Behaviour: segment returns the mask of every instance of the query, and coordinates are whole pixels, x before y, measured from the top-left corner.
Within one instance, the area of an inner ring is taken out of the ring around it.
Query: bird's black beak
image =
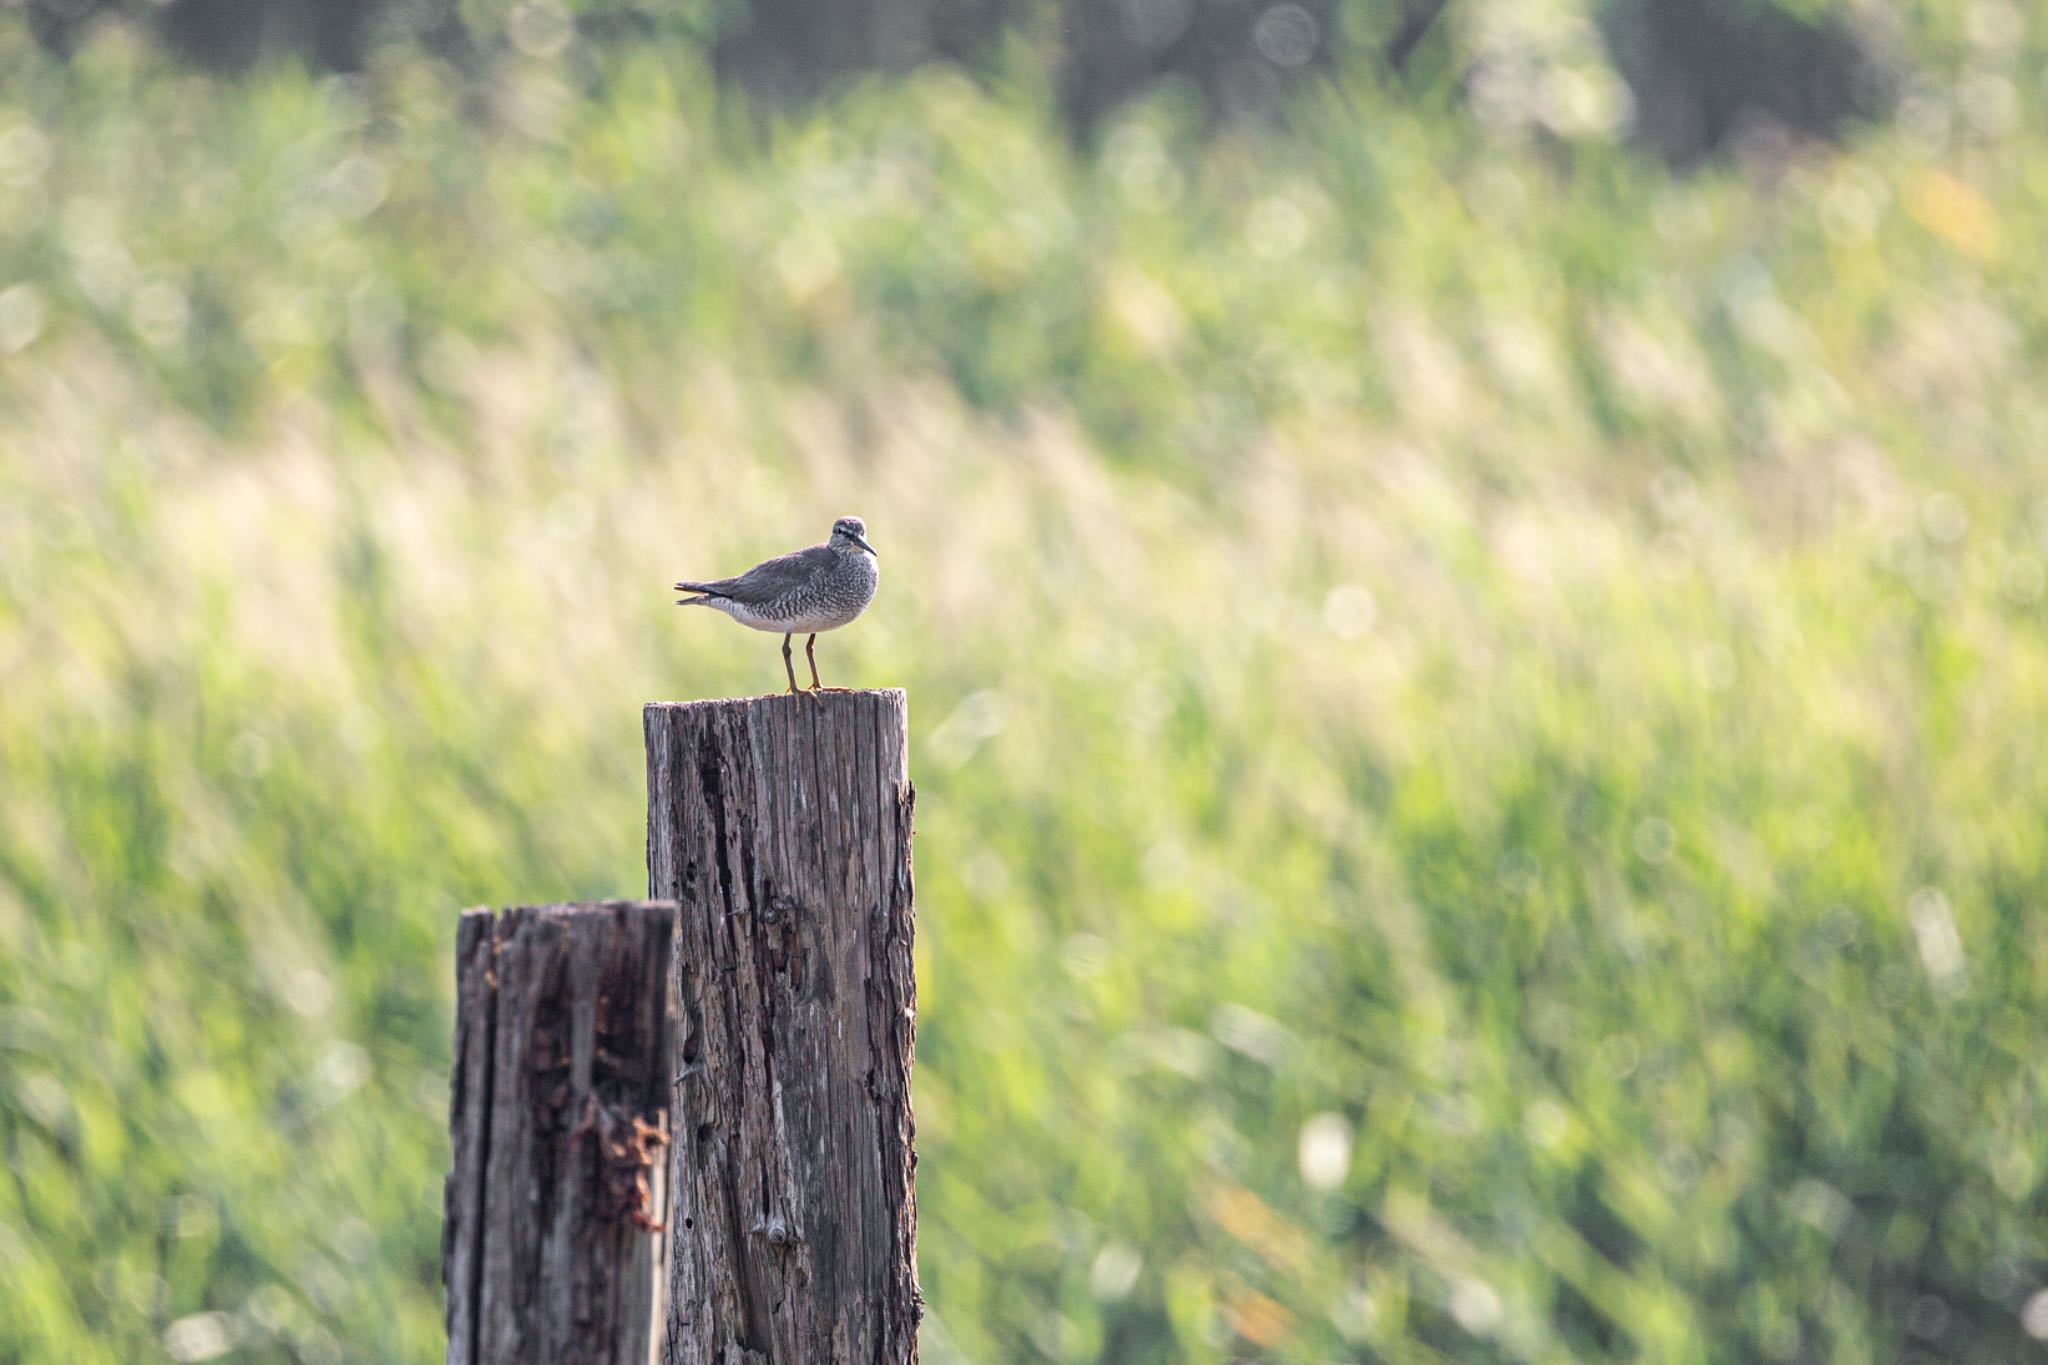
[[[872,556],[878,558],[879,556],[872,546],[862,537],[856,535],[850,535],[851,539],[864,550]]]

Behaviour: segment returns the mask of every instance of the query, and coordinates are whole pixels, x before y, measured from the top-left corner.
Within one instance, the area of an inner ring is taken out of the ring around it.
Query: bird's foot
[[[824,693],[843,694],[853,692],[850,688],[818,684],[807,690],[813,694]]]

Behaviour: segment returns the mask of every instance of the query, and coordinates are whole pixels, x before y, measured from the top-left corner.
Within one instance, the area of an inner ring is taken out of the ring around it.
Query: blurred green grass
[[[538,60],[467,96],[420,62],[324,82],[281,68],[229,86],[177,74],[112,32],[63,70],[14,59],[0,121],[0,1358],[435,1360],[453,912],[466,904],[634,893],[643,883],[639,702],[776,687],[774,641],[673,612],[669,580],[733,570],[859,512],[883,555],[883,596],[858,627],[820,642],[828,681],[909,688],[919,800],[920,1188],[928,1360],[2027,1360],[2048,1325],[2048,936],[2041,931],[2048,822],[2046,127],[1881,130],[1756,178],[1725,169],[1676,183],[1623,149],[1502,141],[1363,92],[1291,106],[1287,129],[1201,137],[1170,94],[1136,109],[1082,157],[1029,93],[928,72],[765,123],[723,105],[686,52],[619,56],[589,99]]]

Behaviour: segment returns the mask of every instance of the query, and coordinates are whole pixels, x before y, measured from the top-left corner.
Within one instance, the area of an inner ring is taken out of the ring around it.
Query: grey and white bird
[[[791,660],[791,637],[797,633],[809,634],[805,651],[813,677],[812,692],[823,690],[813,653],[817,634],[845,626],[859,616],[872,601],[879,583],[878,557],[865,537],[864,521],[848,515],[835,521],[828,541],[766,560],[735,577],[706,581],[680,581],[675,590],[699,595],[679,599],[677,604],[709,606],[756,630],[784,633],[782,651],[791,694],[799,691]]]

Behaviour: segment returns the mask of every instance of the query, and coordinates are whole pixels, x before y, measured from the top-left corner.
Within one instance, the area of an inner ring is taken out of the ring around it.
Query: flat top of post
[[[462,917],[479,916],[489,917],[504,912],[515,911],[528,914],[569,915],[610,913],[621,909],[639,911],[673,912],[677,904],[670,900],[650,900],[623,898],[610,898],[605,900],[578,902],[555,902],[506,906],[482,905],[468,907],[461,911]]]
[[[879,689],[843,689],[795,695],[786,692],[762,694],[748,697],[712,698],[684,701],[651,701],[644,704],[647,711],[684,711],[696,709],[712,709],[782,703],[809,706],[816,702],[828,707],[872,700],[899,707],[907,706],[907,693],[901,688]]]
[[[803,781],[803,792],[832,771],[845,770],[847,781],[854,781],[852,763],[898,787],[907,789],[909,734],[907,692],[896,688],[645,703],[642,726],[647,748],[650,802],[676,775],[686,753],[737,745],[752,753],[751,763],[782,769],[794,761],[809,772],[820,754],[825,765]]]

